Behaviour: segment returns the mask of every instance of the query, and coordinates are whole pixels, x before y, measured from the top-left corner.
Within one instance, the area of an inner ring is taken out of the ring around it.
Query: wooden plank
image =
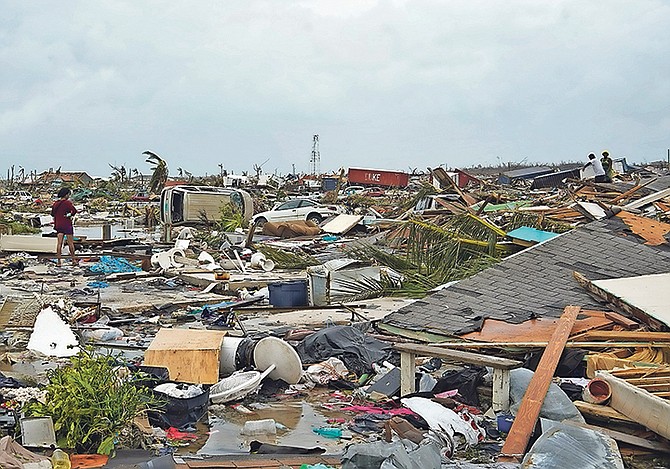
[[[174,381],[199,384],[216,384],[219,380],[219,361],[221,346],[225,331],[196,330],[186,329],[171,329],[161,328],[145,353],[144,360],[144,365],[166,367],[169,371],[170,379]]]
[[[475,349],[488,348],[545,348],[550,343],[547,341],[534,341],[532,342],[444,342],[431,344],[431,346],[443,348],[457,348],[466,349],[471,348]],[[575,340],[566,342],[566,348],[588,348],[593,349],[616,348],[668,347],[670,347],[670,341],[625,341],[627,342],[611,341],[607,342],[603,341],[584,342]]]
[[[670,376],[661,376],[659,377],[652,377],[636,378],[626,379],[629,383],[638,386],[642,385],[659,384],[666,384],[670,385]]]
[[[522,365],[520,361],[457,350],[450,350],[443,347],[437,347],[424,345],[404,343],[402,344],[395,344],[393,347],[402,352],[408,352],[416,355],[420,355],[432,357],[437,357],[454,362],[466,363],[503,369],[511,369],[516,368]]]
[[[618,308],[626,312],[655,330],[664,330],[668,328],[664,323],[654,318],[635,306],[630,304],[595,285],[582,274],[574,270],[573,276],[582,287],[599,298],[604,300],[612,304]]]
[[[633,329],[639,327],[639,323],[627,317],[617,313],[613,312],[605,312],[605,317],[628,329]]]
[[[640,366],[636,367],[609,371],[610,374],[617,377],[628,380],[631,378],[654,377],[665,376],[670,376],[670,369],[666,366]]]
[[[415,392],[415,380],[416,366],[415,362],[416,356],[411,352],[401,352],[401,397]]]
[[[642,188],[648,185],[657,180],[657,178],[653,178],[643,184],[634,186],[634,187],[624,192],[610,201],[608,202],[611,204],[615,204],[629,197],[635,193]]]
[[[574,401],[573,403],[582,414],[596,419],[603,420],[608,422],[613,421],[625,423],[625,424],[636,423],[621,413],[606,405],[602,405],[594,404],[582,401]]]
[[[670,383],[667,378],[665,383],[655,383],[657,384],[652,383],[636,384],[637,388],[643,389],[651,393],[662,392],[670,392]],[[634,383],[629,383],[632,384]]]
[[[501,451],[500,461],[520,463],[534,429],[543,403],[571,330],[581,309],[579,306],[568,306],[564,310],[554,333],[539,362],[536,370],[527,388],[510,431]]]
[[[670,196],[670,188],[665,189],[641,198],[624,206],[625,209],[637,209],[654,202],[662,199],[666,197]]]
[[[637,331],[587,331],[581,336],[585,341],[594,340],[607,340],[630,341],[657,341],[670,342],[670,332],[659,332]]]
[[[495,412],[505,411],[509,410],[510,398],[510,371],[498,368],[494,368],[493,373],[493,386],[492,407]]]

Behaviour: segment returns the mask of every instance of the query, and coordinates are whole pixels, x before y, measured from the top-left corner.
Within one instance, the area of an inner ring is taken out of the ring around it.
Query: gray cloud
[[[0,157],[5,167],[13,163],[40,170],[54,165],[106,175],[108,162],[148,170],[140,153],[149,148],[165,157],[173,170],[180,166],[196,173],[218,172],[218,162],[238,172],[269,159],[265,170],[307,170],[313,132],[321,135],[322,169],[365,165],[395,169],[436,165],[494,164],[498,161],[554,161],[583,159],[586,153],[604,148],[637,161],[662,158],[668,145],[670,85],[666,26],[670,19],[670,6],[661,0],[540,2],[343,0],[289,1],[240,0],[176,5],[171,2],[4,2],[0,28]]]

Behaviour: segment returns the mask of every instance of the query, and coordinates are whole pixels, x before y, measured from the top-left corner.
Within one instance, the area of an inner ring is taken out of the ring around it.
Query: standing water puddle
[[[327,426],[327,417],[307,402],[296,402],[271,405],[266,408],[254,410],[254,414],[244,414],[227,407],[222,418],[211,419],[210,435],[206,443],[196,454],[201,455],[216,455],[249,454],[249,443],[254,440],[284,446],[295,446],[305,448],[320,447],[326,449],[326,454],[339,453],[342,449],[342,442],[337,439],[325,438],[313,432],[311,428]],[[276,435],[263,435],[249,436],[239,434],[246,420],[274,419],[278,426]]]

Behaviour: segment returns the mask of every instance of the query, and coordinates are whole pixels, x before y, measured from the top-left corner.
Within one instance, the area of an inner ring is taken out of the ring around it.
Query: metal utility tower
[[[316,175],[320,174],[320,163],[319,140],[319,134],[315,134],[313,137],[313,142],[310,160],[311,172],[312,175]]]

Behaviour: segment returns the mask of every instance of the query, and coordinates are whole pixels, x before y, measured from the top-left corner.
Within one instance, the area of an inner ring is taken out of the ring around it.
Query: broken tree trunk
[[[536,424],[545,397],[547,393],[565,345],[581,308],[577,306],[567,306],[564,311],[550,340],[539,362],[536,370],[525,393],[510,431],[501,452],[500,461],[513,462],[520,462],[522,458]]]

